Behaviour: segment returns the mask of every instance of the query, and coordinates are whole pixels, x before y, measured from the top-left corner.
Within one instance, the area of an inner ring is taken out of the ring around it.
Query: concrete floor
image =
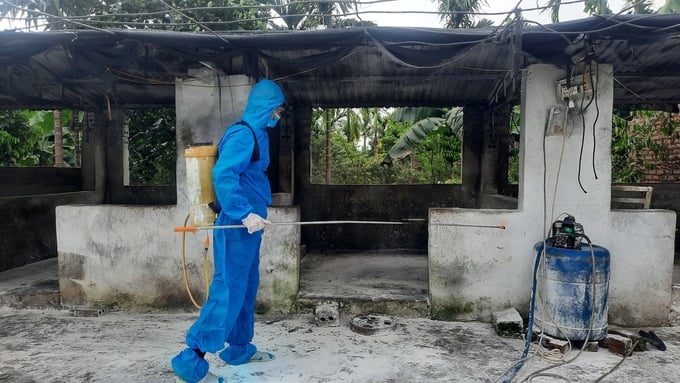
[[[488,323],[435,321],[411,315],[392,317],[396,324],[392,330],[376,335],[363,335],[352,331],[349,324],[354,314],[342,313],[337,327],[317,326],[311,314],[292,315],[286,318],[257,318],[255,342],[260,348],[276,354],[276,360],[268,363],[254,363],[236,367],[228,367],[214,355],[208,355],[212,372],[226,378],[227,382],[315,383],[483,382],[496,382],[520,358],[524,344],[523,339],[499,337]],[[55,309],[18,309],[7,307],[20,296],[29,299],[31,291],[49,292],[56,279],[56,260],[50,260],[0,273],[0,382],[173,382],[175,378],[169,366],[169,359],[182,348],[184,335],[197,316],[195,312],[142,314],[129,312],[106,312],[98,317],[74,317],[70,311]],[[408,298],[417,302],[427,295],[427,258],[421,255],[393,254],[358,254],[339,257],[312,254],[301,262],[301,296],[317,299],[344,299],[356,293],[401,302]],[[597,352],[570,352],[561,360],[569,362],[560,366],[532,352],[514,382],[526,381],[533,372],[550,367],[549,376],[532,378],[531,382],[592,382],[614,369],[602,382],[680,382],[680,327],[652,328],[665,342],[669,349],[638,352],[625,359],[602,348]]]
[[[363,299],[388,298],[406,300],[426,300],[428,295],[428,259],[426,254],[410,252],[393,252],[336,253],[338,254],[314,253],[307,254],[301,259],[300,270],[300,296],[305,297],[317,297],[321,298],[348,297]]]
[[[426,255],[420,253],[391,251],[393,252],[370,252],[347,254],[323,254],[315,253],[307,254],[302,258],[300,268],[300,289],[297,302],[299,307],[314,307],[325,302],[331,302],[338,305],[340,310],[346,314],[378,313],[408,317],[429,317],[428,278],[428,260]]]
[[[396,318],[393,331],[379,335],[363,335],[352,331],[348,325],[349,318],[342,317],[338,327],[318,327],[309,315],[295,315],[279,320],[257,319],[254,343],[261,349],[274,353],[277,359],[266,363],[252,363],[235,367],[227,366],[212,353],[207,356],[213,374],[223,377],[230,383],[408,383],[495,382],[518,361],[522,353],[524,340],[497,336],[491,325],[485,323],[433,321],[425,318]],[[166,313],[144,314],[124,312],[107,312],[98,317],[73,317],[69,311],[0,308],[0,382],[24,383],[43,382],[89,383],[102,382],[146,383],[151,382],[176,382],[169,364],[170,359],[184,347],[183,341],[186,331],[196,318],[196,313]],[[613,370],[602,382],[669,383],[680,382],[680,327],[653,329],[667,343],[667,351],[652,350],[636,353],[625,359],[602,348],[596,352],[569,352],[561,360],[569,363],[557,365],[547,357],[532,353],[513,382],[521,382],[537,371],[550,367],[550,376],[534,378],[531,382],[593,382]]]

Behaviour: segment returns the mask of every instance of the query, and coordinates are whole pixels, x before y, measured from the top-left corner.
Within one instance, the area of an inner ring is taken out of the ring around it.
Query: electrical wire
[[[118,23],[151,27],[158,25],[160,27],[197,25],[211,32],[205,25],[186,14],[186,12],[207,11],[233,11],[253,9],[268,10],[278,7],[274,5],[239,5],[215,7],[201,7],[175,8],[165,2],[161,1],[171,12],[175,12],[192,21],[192,23],[161,23],[157,24],[140,22],[103,21],[95,20],[99,18],[157,16],[163,14],[167,14],[167,10],[132,13],[112,13],[104,15],[93,15],[59,16],[40,11],[19,6],[6,1],[10,5],[21,12],[31,13],[69,23],[102,31],[107,30],[94,27],[85,23],[85,21],[92,23],[116,24]],[[299,17],[310,16],[321,17],[328,16],[341,17],[356,16],[360,18],[362,14],[391,14],[395,13],[432,14],[443,16],[448,15],[493,16],[507,15],[509,12],[482,12],[452,11],[446,12],[414,10],[410,11],[359,11],[357,6],[386,2],[391,0],[381,1],[353,1],[357,9],[351,12],[324,14],[292,14],[281,16],[273,16],[214,22],[208,22],[212,25],[225,25],[247,21],[268,21],[290,17]],[[599,32],[614,28],[620,25],[628,25],[639,28],[654,29],[653,27],[638,25],[631,21],[625,21],[613,20],[613,18],[632,8],[628,7],[616,14],[609,16],[606,20],[612,20],[615,24],[604,28],[587,31],[559,32],[538,22],[525,19],[523,21],[536,24],[549,31],[560,34],[566,33],[577,34]],[[300,0],[281,5],[286,6],[325,3],[325,0]],[[521,11],[544,11],[552,8],[549,6],[539,6],[525,9]],[[562,4],[572,4],[584,2],[584,0],[565,2]],[[660,15],[639,15],[638,20],[642,17],[656,17]],[[678,26],[669,26],[662,29],[673,28]],[[22,30],[27,28],[15,28],[15,30]],[[527,33],[534,33],[528,30]]]
[[[546,310],[545,302],[543,299],[543,290],[542,281],[548,280],[545,274],[547,270],[546,264],[547,238],[551,235],[552,228],[549,223],[555,221],[554,213],[561,170],[563,160],[564,150],[566,146],[567,134],[566,126],[562,131],[562,142],[559,161],[558,161],[556,175],[551,202],[550,216],[548,220],[547,197],[547,170],[546,141],[549,125],[549,117],[546,121],[542,143],[543,162],[543,246],[540,255],[536,254],[540,258],[538,268],[536,274],[541,270],[544,274],[542,277],[540,286],[538,279],[534,276],[537,280],[535,286],[535,294],[541,303],[542,313],[562,334],[567,341],[569,351],[571,348],[571,343],[568,336],[560,327],[556,322],[550,312]],[[542,343],[543,332],[539,339],[539,345],[543,344]],[[568,114],[569,108],[566,108],[567,115],[564,121],[568,121]],[[558,363],[563,363],[563,360]]]
[[[585,115],[591,104],[594,102],[596,107],[596,116],[593,122],[592,127],[593,146],[592,155],[592,166],[594,178],[598,180],[598,177],[595,165],[596,147],[596,125],[599,119],[599,106],[597,101],[598,95],[597,83],[599,76],[595,76],[595,80],[593,77],[593,73],[592,66],[593,60],[587,58],[584,66],[583,81],[583,93],[579,110],[582,122],[582,139],[579,153],[578,172],[578,183],[582,191],[587,194],[581,180],[581,172],[584,146],[585,144],[585,138],[586,124]],[[589,81],[592,95],[587,105],[583,106],[586,95],[586,71]],[[587,44],[585,50],[589,49]],[[598,70],[599,66],[595,69]]]
[[[594,383],[598,383],[600,382],[609,375],[619,368],[629,355],[632,355],[633,351],[637,346],[639,342],[637,339],[632,345],[629,353],[624,351],[624,354],[621,360],[615,365],[607,372],[594,381]]]
[[[530,300],[530,304],[528,322],[525,340],[525,345],[520,360],[517,362],[496,381],[503,379],[503,383],[510,383],[521,369],[528,358],[527,356],[532,342],[532,333],[534,318],[535,301],[536,281],[536,275],[541,257],[537,253],[532,274],[532,286]]]
[[[593,327],[595,316],[595,303],[597,296],[597,283],[596,279],[597,271],[597,265],[594,253],[594,248],[591,241],[588,236],[584,234],[580,234],[580,236],[587,241],[590,251],[591,259],[591,273],[590,277],[592,286],[591,291],[591,308],[591,316],[589,319],[589,326],[582,346],[578,353],[572,358],[559,365],[546,367],[535,372],[528,376],[524,381],[530,381],[535,377],[541,376],[554,377],[560,375],[550,374],[545,374],[545,371],[573,362],[584,352],[593,329]],[[615,370],[624,361],[621,361],[609,371],[598,379],[597,382]],[[566,335],[559,326],[556,326],[560,332]],[[566,338],[569,344],[569,348],[571,349],[571,342]]]
[[[652,101],[649,99],[645,97],[638,94],[634,91],[628,87],[615,77],[613,77],[614,82],[618,83],[621,87],[635,96],[641,100],[651,103]]]
[[[567,341],[568,349],[565,355],[571,351],[572,343],[567,334],[546,309],[542,296],[542,283],[540,287],[537,276],[539,271],[546,272],[546,265],[545,267],[547,244],[546,238],[550,236],[547,221],[548,212],[547,205],[547,172],[546,141],[550,118],[546,118],[542,143],[543,161],[543,224],[545,235],[543,241],[543,247],[536,257],[532,274],[532,288],[530,302],[529,318],[526,335],[525,347],[521,359],[502,375],[503,383],[511,383],[527,359],[527,355],[531,347],[531,341],[533,330],[537,296],[545,315]],[[588,243],[591,256],[591,274],[590,281],[592,285],[590,304],[591,302],[589,324],[582,347],[574,357],[568,360],[561,360],[552,353],[544,352],[541,345],[542,333],[539,339],[539,346],[533,348],[532,353],[555,365],[534,371],[523,380],[531,382],[536,377],[547,377],[569,381],[566,377],[546,372],[552,369],[572,362],[578,358],[585,349],[592,333],[596,311],[595,302],[597,295],[596,277],[597,273],[597,265],[592,243],[586,235],[581,235]],[[551,219],[553,218],[559,182],[559,176],[566,138],[566,127],[563,131],[562,149],[558,165],[555,186],[553,190],[552,206],[550,212]],[[544,275],[540,282],[548,279]],[[557,220],[563,215],[568,213],[561,213]],[[585,95],[581,102],[583,106]]]
[[[262,8],[271,9],[271,6],[260,5],[256,6],[205,7],[187,8],[174,8],[162,0],[162,2],[173,11],[180,14],[191,21],[191,23],[161,23],[157,24],[160,27],[197,25],[203,29],[207,30],[218,38],[228,43],[230,42],[203,23],[193,18],[183,13],[183,11],[194,10],[215,10],[224,9],[235,10],[247,8]],[[572,43],[567,34],[579,34],[603,31],[623,25],[629,25],[635,27],[650,29],[655,28],[635,24],[633,21],[626,20],[622,21],[613,19],[619,14],[607,17],[604,21],[612,21],[613,24],[604,28],[582,31],[561,32],[537,22],[530,20],[522,19],[522,22],[533,23],[550,32],[558,35],[564,39],[568,45]],[[382,47],[386,53],[399,63],[417,69],[434,69],[449,66],[469,70],[474,70],[490,72],[504,72],[509,73],[509,69],[485,68],[478,68],[459,65],[455,65],[455,62],[465,57],[465,52],[457,56],[446,62],[437,65],[427,66],[414,65],[401,60],[389,52],[383,45],[390,45],[390,43],[382,42]],[[49,16],[64,21],[68,21],[68,19],[85,21],[85,17],[89,23],[117,24],[120,23],[124,25],[142,25],[148,28],[155,26],[156,24],[140,23],[134,22],[104,21],[93,20],[93,16],[100,17],[112,17],[112,15],[99,15],[64,17],[59,17],[42,12],[44,13],[38,13],[42,16]],[[224,22],[210,22],[209,25],[224,25],[249,21],[265,20],[270,21],[282,17],[262,17],[256,18],[222,21]],[[461,44],[479,44],[487,41],[498,42],[497,27],[494,32],[486,38],[473,42],[440,44],[445,47]],[[492,15],[497,14],[510,16],[508,12],[496,12],[492,13],[478,12],[459,12],[457,11],[449,14]],[[280,76],[279,79],[289,78],[297,75],[310,72],[318,69],[318,67],[313,67],[288,75]],[[341,17],[358,15],[360,13],[357,8],[354,12],[333,14],[333,16]],[[318,3],[314,1],[302,1],[298,2],[289,3],[289,5]],[[111,33],[111,31],[89,26],[80,22],[76,22],[76,24]],[[150,12],[146,13],[138,13],[134,15],[149,15],[158,14],[161,12]],[[392,13],[392,11],[374,11],[361,13]],[[527,10],[544,10],[550,7],[542,7],[530,8]],[[16,8],[29,13],[34,11],[21,7],[15,6]],[[658,31],[676,27],[678,25],[655,29]],[[419,42],[423,45],[428,45],[437,46],[438,44],[423,42]],[[526,29],[522,34],[530,34],[535,32]],[[154,80],[144,79],[144,83],[153,83]],[[131,14],[114,14],[113,15],[128,16]],[[407,43],[417,44],[417,41],[411,41]],[[50,25],[53,23],[47,23],[40,26]],[[308,14],[301,14],[298,16],[308,16]],[[624,86],[626,89],[634,94],[630,89]],[[322,13],[314,16],[324,16]],[[16,31],[24,28],[15,28]],[[286,15],[286,17],[294,16],[296,15]],[[355,4],[363,4],[355,1]],[[597,179],[596,169],[594,173]],[[651,15],[648,17],[653,17],[657,15]],[[637,20],[642,19],[639,16]],[[636,94],[637,97],[643,98]]]
[[[539,22],[528,19],[522,19],[522,21],[527,23],[534,24],[548,31],[557,35],[566,41],[568,45],[571,44],[572,40],[568,37],[566,32],[560,32],[543,24]],[[535,34],[540,32],[534,32],[530,30],[526,30],[522,33],[527,34]]]
[[[530,303],[528,320],[525,338],[525,345],[520,359],[516,362],[507,370],[503,374],[496,382],[502,381],[504,383],[511,383],[523,366],[529,352],[532,341],[534,317],[535,304],[537,288],[537,273],[542,259],[545,255],[546,247],[546,240],[544,235],[542,251],[536,255],[532,272],[532,286],[530,294]],[[542,144],[543,168],[543,232],[545,232],[547,225],[547,220],[546,216],[547,210],[547,189],[546,185],[547,175],[546,143],[546,136],[549,126],[549,118],[546,117],[543,131]]]
[[[337,16],[341,17],[371,14],[419,14],[452,15],[489,16],[502,16],[509,12],[487,12],[453,11],[442,12],[436,11],[408,10],[392,10],[360,11],[356,10],[351,12],[336,13],[296,14],[286,14],[275,18],[280,18],[309,15],[314,16]],[[213,7],[195,7],[181,8],[175,7],[171,8],[171,11],[181,13],[203,11],[235,11],[252,9],[265,11],[278,8],[290,7],[298,5],[315,4],[327,4],[329,0],[311,0],[305,1],[301,0],[279,5],[272,4],[248,5],[217,6]],[[167,9],[166,10],[155,11],[131,13],[116,13],[68,16],[69,19],[90,21],[99,18],[124,17],[144,17],[164,15],[168,13]],[[383,1],[375,1],[369,2],[354,1],[352,2],[360,6],[386,2],[390,2],[395,0],[385,0]],[[27,12],[33,11],[31,9],[15,6],[17,8]],[[545,9],[546,7],[529,8],[528,10],[536,10]],[[585,2],[581,0],[569,3]],[[55,17],[55,15],[45,14]],[[256,19],[247,19],[247,21]]]
[[[544,6],[538,6],[531,8],[522,8],[522,11],[535,11],[537,10],[544,11],[548,10],[552,8],[552,6],[546,5]],[[585,3],[587,1],[585,0],[573,0],[571,1],[562,1],[561,0],[560,5],[569,5],[581,3]]]
[[[163,0],[158,0],[159,2],[163,4],[170,9],[176,12],[183,17],[188,19],[205,30],[206,30],[211,33],[217,37],[221,40],[229,44],[231,44],[228,40],[223,37],[204,24],[187,15],[183,12],[179,11],[171,5],[166,2]]]
[[[396,56],[379,41],[369,33],[366,34],[379,50],[395,62],[407,67],[417,69],[435,69],[444,67],[462,59],[471,52],[471,50],[477,45],[472,45],[460,53],[452,57],[451,59],[436,65],[427,65],[429,66],[416,65],[409,63]],[[508,72],[508,69],[482,68],[468,68],[471,69],[483,71]],[[464,44],[474,44],[472,43],[480,44],[491,39],[489,35],[487,37],[471,42]]]
[[[593,80],[592,61],[591,59],[589,73],[591,86],[593,89],[593,95],[592,99],[594,99],[596,111],[596,116],[593,122],[592,132],[593,140],[592,162],[592,166],[594,177],[597,181],[598,177],[597,172],[595,164],[596,148],[597,139],[596,138],[596,125],[599,119],[600,112],[598,102],[598,95],[599,73],[599,64],[596,64],[596,68],[597,74]]]
[[[581,173],[583,153],[585,142],[585,111],[583,106],[585,99],[585,80],[583,86],[584,84],[583,94],[581,100],[581,104],[580,111],[581,109],[582,130],[582,134],[580,148],[579,152],[578,169],[577,177],[578,183],[580,187],[584,194],[588,194],[582,183],[581,178]]]
[[[5,3],[16,9],[23,10],[21,11],[37,14],[41,16],[44,16],[56,18],[65,22],[91,29],[92,29],[109,34],[114,35],[116,34],[112,31],[103,29],[88,25],[77,21],[71,20],[67,17],[62,17],[54,15],[34,9],[30,9],[18,6],[9,1],[4,0]]]
[[[567,31],[558,31],[534,20],[523,19],[524,22],[534,24],[552,33],[556,34],[565,40],[567,44],[571,44],[571,40],[567,35],[581,35],[592,34],[602,32],[622,26],[629,26],[644,29],[650,29],[657,33],[661,32],[667,29],[671,29],[680,28],[680,24],[675,24],[661,28],[645,26],[636,24],[634,21],[645,20],[649,18],[663,16],[663,15],[654,14],[636,15],[635,20],[616,20],[615,17],[621,14],[616,14],[610,15],[607,17],[597,16],[603,18],[603,22],[611,22],[614,24],[602,28],[589,30]],[[536,31],[526,30],[523,33],[527,35],[541,33]]]

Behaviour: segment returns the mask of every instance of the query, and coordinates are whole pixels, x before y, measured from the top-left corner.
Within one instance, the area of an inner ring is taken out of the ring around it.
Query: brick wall
[[[643,169],[640,183],[680,183],[680,134],[676,127],[676,132],[670,136],[662,133],[658,127],[653,136],[655,143],[663,145],[666,149],[662,154],[658,155],[648,150],[642,152],[643,159],[648,163],[652,165],[650,169]],[[680,123],[680,115],[674,115],[673,119],[676,123]]]

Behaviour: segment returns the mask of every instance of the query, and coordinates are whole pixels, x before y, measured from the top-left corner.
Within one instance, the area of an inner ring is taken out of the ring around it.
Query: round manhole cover
[[[378,335],[394,331],[396,322],[392,317],[373,314],[366,315],[359,315],[352,318],[350,322],[350,326],[351,330],[363,335]]]

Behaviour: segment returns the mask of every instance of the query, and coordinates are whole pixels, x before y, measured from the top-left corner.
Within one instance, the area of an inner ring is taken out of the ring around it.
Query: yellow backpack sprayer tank
[[[192,225],[200,227],[213,225],[216,217],[216,213],[210,205],[216,201],[212,178],[212,170],[216,161],[217,153],[217,145],[202,145],[192,147],[185,149],[186,167],[186,176],[190,209],[190,213]]]
[[[212,180],[212,170],[215,164],[218,150],[216,145],[200,145],[185,149],[186,175],[190,212],[185,221],[185,227],[190,219],[193,227],[208,227],[214,224],[216,217],[216,213],[213,208],[216,198]],[[193,295],[189,286],[186,263],[186,232],[182,234],[182,262],[185,287],[194,306],[200,309],[201,307]],[[210,282],[208,259],[209,236],[205,236],[203,258],[205,290],[205,299],[207,300]]]

